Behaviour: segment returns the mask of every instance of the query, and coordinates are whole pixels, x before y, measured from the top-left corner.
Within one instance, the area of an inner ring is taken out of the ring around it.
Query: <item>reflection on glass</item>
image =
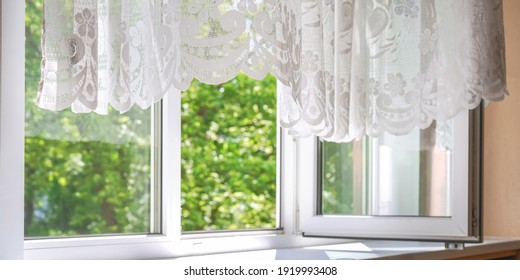
[[[340,143],[324,142],[321,144],[322,154],[322,163],[321,180],[322,190],[321,194],[322,204],[322,210],[323,214],[361,214],[362,212],[360,205],[362,198],[358,197],[360,193],[358,187],[361,187],[361,182],[355,182],[355,177],[357,178],[361,176],[359,170],[354,171],[354,165],[358,163],[361,154],[356,152],[357,157],[354,157],[354,150],[357,150],[361,144],[360,142],[338,144]]]
[[[385,134],[377,138],[368,137],[362,141],[358,142],[340,144],[334,143],[322,143],[321,210],[322,214],[410,216],[450,216],[450,201],[452,149],[453,143],[452,136],[453,132],[452,123],[434,123],[431,127],[425,130],[415,130],[404,136],[394,136]]]

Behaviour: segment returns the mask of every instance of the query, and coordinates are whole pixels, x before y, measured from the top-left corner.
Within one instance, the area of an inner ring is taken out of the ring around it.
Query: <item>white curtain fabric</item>
[[[434,120],[447,121],[463,110],[475,108],[481,100],[498,101],[506,95],[502,0],[214,0],[44,0],[44,17],[42,77],[37,105],[55,111],[72,106],[73,111],[106,113],[109,104],[123,113],[135,104],[144,108],[159,100],[171,88],[185,90],[194,78],[212,84],[227,82],[240,71],[256,79],[262,79],[269,71],[281,81],[278,110],[282,126],[289,128],[294,136],[318,135],[325,140],[343,142],[369,135],[376,136],[386,132],[397,135],[406,134],[416,127],[427,128]]]
[[[369,0],[365,1],[321,0],[301,0],[302,25],[301,90],[295,91],[285,90],[282,98],[282,125],[291,128],[295,135],[318,135],[327,140],[343,142],[361,138],[365,135],[378,136],[385,132],[397,135],[407,134],[416,127],[426,128],[435,120],[446,121],[461,111],[475,108],[482,99],[493,101],[501,100],[507,92],[505,85],[505,68],[502,5],[500,0]]]
[[[121,112],[128,110],[135,104],[145,109],[160,99],[172,87],[181,90],[187,89],[194,78],[206,83],[217,84],[231,80],[240,71],[256,79],[263,79],[268,72],[273,73],[283,83],[291,85],[292,65],[300,55],[292,52],[300,51],[295,42],[300,36],[293,32],[299,32],[294,1],[256,0],[57,0],[44,0],[44,16],[42,42],[43,47],[42,78],[37,103],[40,107],[52,110],[61,110],[69,107],[78,112],[95,111],[105,115],[109,104]]]

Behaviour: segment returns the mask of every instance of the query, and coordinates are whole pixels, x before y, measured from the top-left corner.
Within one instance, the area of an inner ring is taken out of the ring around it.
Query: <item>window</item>
[[[145,233],[152,232],[154,214],[151,209],[154,194],[150,175],[152,171],[152,140],[150,110],[135,109],[123,115],[112,111],[109,116],[100,116],[93,114],[75,114],[70,112],[49,112],[39,109],[31,102],[32,98],[27,98],[26,114],[25,161],[25,237],[73,236],[78,235],[102,234]],[[34,88],[29,82],[26,86],[28,94],[34,93]]]
[[[48,139],[75,151],[62,158],[56,153],[54,162],[71,164],[67,176],[86,168],[86,158],[92,154],[82,154],[84,149],[105,148],[114,150],[99,158],[109,162],[118,157],[132,155],[125,163],[140,174],[125,173],[125,188],[142,180],[129,200],[119,197],[119,191],[105,193],[106,203],[113,203],[113,211],[121,210],[120,200],[126,204],[139,203],[140,210],[119,213],[123,224],[138,218],[141,226],[134,228],[108,223],[110,214],[98,221],[107,225],[100,230],[86,225],[73,230],[58,227],[32,236],[54,236],[49,239],[25,240],[24,258],[160,258],[219,252],[300,246],[344,242],[344,239],[306,238],[311,236],[329,237],[441,240],[472,242],[480,239],[479,212],[480,115],[477,110],[457,118],[451,128],[453,135],[452,148],[418,152],[417,148],[427,144],[425,133],[433,133],[433,129],[406,136],[410,144],[403,148],[397,147],[393,138],[366,139],[361,142],[350,144],[319,143],[316,138],[294,139],[276,127],[268,126],[279,135],[276,146],[267,154],[267,144],[254,155],[268,155],[266,162],[272,162],[274,155],[279,166],[275,168],[279,178],[267,178],[266,191],[254,192],[272,200],[273,185],[280,184],[275,190],[276,211],[269,210],[269,223],[261,222],[257,225],[238,224],[237,228],[253,229],[246,232],[228,231],[205,234],[183,234],[183,213],[181,209],[183,178],[181,171],[188,172],[190,156],[184,156],[188,142],[183,140],[183,124],[189,124],[192,118],[182,114],[188,111],[179,94],[171,91],[162,103],[149,111],[138,110],[121,116],[117,115],[98,121],[78,122],[66,137],[76,136],[79,128],[118,127],[110,132],[120,132],[125,123],[127,133],[137,133],[135,141],[117,141],[120,134],[101,136],[95,135],[78,142],[62,143],[54,139]],[[0,220],[0,242],[8,241],[10,256],[21,256],[19,244],[23,242],[23,202],[19,187],[23,179],[23,119],[32,115],[18,95],[4,92],[23,92],[22,74],[14,70],[21,69],[23,39],[5,30],[21,31],[23,5],[16,1],[3,1],[2,13],[16,18],[9,27],[2,30],[2,47],[12,44],[9,58],[2,52],[2,96],[0,146],[0,175],[0,216],[9,213],[9,220]],[[47,226],[39,218],[45,218],[49,200],[41,191],[33,207],[29,228],[34,224],[37,230]],[[223,127],[215,119],[203,118],[210,123],[203,137],[229,141],[214,142],[235,152],[231,144],[238,139],[222,134],[210,134]],[[53,171],[44,171],[56,187],[71,186],[76,177],[65,178]],[[411,168],[405,182],[391,180],[404,177],[387,167],[390,163]],[[265,174],[266,170],[244,172],[237,176],[248,180]],[[28,142],[38,142],[38,125],[27,129]],[[114,162],[102,171],[106,187],[123,176],[106,181]],[[69,122],[61,124],[51,135],[58,136],[61,129],[68,129]],[[193,229],[214,230],[209,222]],[[402,202],[403,194],[413,193],[413,199]],[[33,160],[48,169],[44,158]],[[261,105],[257,111],[275,109]],[[209,193],[203,200],[209,203],[213,199]],[[33,69],[26,79],[38,76]],[[226,155],[217,151],[217,162]],[[39,166],[27,160],[27,164],[41,170]],[[72,196],[78,204],[82,194]],[[103,142],[99,139],[110,139],[110,146]],[[272,164],[267,164],[266,169],[273,170]],[[442,193],[439,200],[433,193]],[[231,225],[221,229],[236,229]],[[82,115],[88,119],[96,115]],[[95,207],[102,207],[103,199]],[[97,180],[93,177],[84,180]]]
[[[110,107],[108,116],[93,114],[75,114],[68,110],[53,112],[39,109],[33,102],[39,81],[39,68],[42,57],[40,45],[42,2],[27,0],[26,32],[25,185],[25,236],[29,239],[111,234],[139,234],[160,233],[160,211],[155,206],[160,201],[159,176],[161,155],[151,153],[160,149],[161,119],[160,106],[146,110],[135,107],[121,115]],[[277,148],[276,109],[276,80],[270,75],[262,81],[256,81],[244,75],[239,75],[230,82],[215,86],[196,82],[186,91],[181,93],[182,113],[181,185],[182,225],[183,232],[220,230],[263,229],[276,228],[278,222],[276,202],[277,174]]]
[[[107,116],[93,114],[76,114],[68,110],[53,112],[38,108],[34,103],[40,76],[39,68],[42,57],[40,45],[41,29],[42,1],[28,0],[26,4],[25,79],[25,204],[25,225],[24,229],[26,238],[66,237],[82,235],[125,234],[159,233],[160,213],[153,208],[160,198],[152,175],[158,168],[152,152],[159,136],[154,126],[154,110],[135,108],[124,114],[111,110]]]
[[[303,140],[299,152],[314,149],[314,153],[306,156],[306,162],[317,162],[314,166],[302,166],[302,174],[309,174],[302,182],[302,203],[314,206],[302,209],[302,233],[309,236],[327,236],[361,238],[401,239],[476,242],[481,240],[479,224],[480,210],[479,198],[480,194],[480,142],[480,110],[475,110],[466,115],[462,114],[451,122],[443,124],[435,123],[428,129],[414,132],[404,136],[392,136],[384,135],[378,138],[367,138],[362,141],[349,144],[320,143],[315,140]]]
[[[318,147],[321,164],[319,183],[321,187],[320,197],[322,214],[329,215],[405,216],[424,216],[447,217],[451,216],[450,194],[453,187],[451,168],[453,164],[453,121],[441,124],[436,123],[424,130],[416,130],[405,136],[394,136],[385,134],[378,138],[372,137],[367,137],[363,140],[352,143],[342,144],[320,142]]]
[[[166,211],[170,204],[182,205],[180,225],[184,234],[208,232],[216,230],[254,230],[277,229],[280,223],[277,196],[278,179],[277,175],[276,80],[271,76],[258,82],[241,74],[228,83],[215,86],[194,82],[190,89],[181,93],[171,93],[173,102],[165,102],[147,110],[136,107],[124,114],[119,114],[110,108],[107,117],[93,114],[76,114],[69,111],[52,112],[39,109],[33,102],[38,85],[41,56],[40,43],[42,2],[33,0],[27,0],[26,5],[26,47],[25,82],[26,88],[25,125],[25,226],[26,248],[35,252],[51,243],[56,247],[67,247],[71,244],[96,245],[142,237],[141,243],[167,235],[170,227],[178,234],[177,220],[172,212]],[[178,129],[180,120],[181,154],[169,151],[178,146],[178,136],[162,132]],[[182,105],[181,114],[170,114],[170,106],[180,101]],[[168,178],[169,170],[178,169],[179,159],[182,177]],[[101,238],[108,238],[112,241],[100,242]],[[67,240],[61,237],[76,237]]]

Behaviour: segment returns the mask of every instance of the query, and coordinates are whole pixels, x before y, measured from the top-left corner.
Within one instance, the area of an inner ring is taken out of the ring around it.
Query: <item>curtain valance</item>
[[[384,132],[403,135],[416,127],[427,128],[433,120],[446,121],[462,110],[475,108],[482,99],[493,101],[501,100],[506,94],[502,4],[501,0],[365,0],[182,0],[44,0],[44,12],[42,78],[36,104],[46,109],[61,110],[70,107],[75,111],[106,113],[109,104],[123,113],[135,104],[145,109],[157,101],[171,88],[184,91],[194,78],[212,84],[227,82],[241,71],[254,78],[261,79],[270,71],[282,83],[278,108],[282,126],[290,128],[294,135],[317,135],[332,141],[347,141],[367,135],[379,135]]]

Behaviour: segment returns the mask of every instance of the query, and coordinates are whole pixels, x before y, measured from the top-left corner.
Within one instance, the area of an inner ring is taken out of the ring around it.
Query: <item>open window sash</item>
[[[320,172],[320,140],[316,138],[299,139],[297,147],[299,156],[297,165],[299,176],[299,227],[303,236],[312,237],[327,237],[373,239],[438,241],[447,243],[476,242],[482,242],[481,218],[482,214],[481,207],[481,167],[482,144],[481,139],[483,111],[481,107],[459,115],[453,122],[453,146],[451,163],[449,167],[450,177],[450,187],[447,196],[449,207],[449,215],[444,216],[376,215],[350,215],[336,214],[332,215],[322,214],[320,197],[321,193]],[[373,160],[373,156],[368,157]]]

